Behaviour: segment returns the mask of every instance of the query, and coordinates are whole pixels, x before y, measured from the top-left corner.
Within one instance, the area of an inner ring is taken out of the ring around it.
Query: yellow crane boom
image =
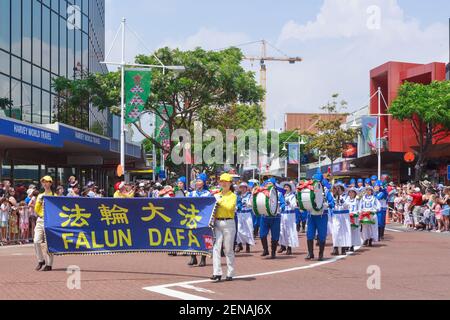
[[[261,56],[245,56],[244,59],[252,62],[256,61],[260,61],[261,70],[260,73],[260,83],[262,87],[266,92],[261,106],[265,117],[264,127],[267,128],[267,72],[266,61],[287,62],[291,64],[295,64],[297,62],[301,62],[304,60],[299,57],[275,57],[267,56],[267,41],[261,39],[262,48],[261,52]]]

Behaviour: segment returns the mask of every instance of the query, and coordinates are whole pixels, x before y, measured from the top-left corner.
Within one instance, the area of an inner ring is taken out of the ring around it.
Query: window
[[[42,18],[42,67],[48,70],[50,70],[50,45],[51,47],[50,38],[50,10],[47,8],[43,7]]]
[[[53,12],[52,11],[51,18],[51,31],[52,29],[51,36],[51,69],[53,73],[59,74],[59,24],[58,26],[59,19],[58,15]]]
[[[32,34],[31,26],[32,8],[32,4],[31,0],[23,0],[23,16],[22,23],[23,21],[22,28],[23,35],[22,38],[22,58],[31,61],[32,54],[31,50]]]
[[[21,45],[22,41],[21,28],[22,21],[21,8],[21,1],[13,1],[11,2],[12,8],[12,16],[15,18],[11,20],[11,52],[17,56],[21,56]]]
[[[9,48],[10,42],[10,0],[0,0],[0,48],[2,48],[8,51],[9,51],[10,47]]]
[[[41,64],[41,3],[37,1],[33,1],[33,27],[32,31],[33,35],[33,63],[40,66]]]
[[[32,119],[31,114],[32,116],[32,95],[31,86],[26,84],[24,84],[22,88],[22,103],[23,101],[22,110],[22,120],[24,121],[31,122]]]
[[[0,72],[5,73],[3,74],[9,75],[10,73],[10,56],[9,54],[5,52],[0,50]]]
[[[30,122],[37,123],[41,123],[41,91],[39,88],[33,87],[32,98],[33,96],[32,115],[32,121]]]

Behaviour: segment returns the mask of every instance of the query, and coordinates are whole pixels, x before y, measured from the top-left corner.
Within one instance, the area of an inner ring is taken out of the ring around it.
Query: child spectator
[[[11,206],[11,210],[9,220],[9,226],[10,242],[16,242],[18,239],[19,231],[19,227],[18,208],[15,206]]]
[[[30,224],[30,235],[34,235],[34,230],[36,226],[37,216],[34,210],[36,203],[37,197],[39,196],[39,192],[38,190],[34,190],[31,196],[31,199],[28,205],[29,218]]]
[[[21,240],[21,244],[25,244],[29,239],[29,212],[25,202],[23,200],[19,205],[18,211],[20,219],[20,231],[21,237],[20,235]]]
[[[0,208],[0,222],[1,236],[1,240],[2,244],[6,244],[7,242],[7,234],[10,209],[10,205],[8,200],[4,198],[2,198]]]

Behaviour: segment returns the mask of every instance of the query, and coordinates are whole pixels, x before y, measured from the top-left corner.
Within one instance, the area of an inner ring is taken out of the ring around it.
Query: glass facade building
[[[108,115],[92,110],[87,106],[81,106],[77,117],[73,117],[66,111],[58,111],[57,106],[61,99],[52,87],[52,79],[61,76],[72,79],[82,76],[82,72],[107,72],[106,66],[99,64],[104,59],[105,49],[105,0],[0,0],[0,98],[6,98],[12,101],[12,105],[0,111],[8,117],[36,124],[48,124],[58,121],[78,128],[90,130],[95,122],[108,124]]]

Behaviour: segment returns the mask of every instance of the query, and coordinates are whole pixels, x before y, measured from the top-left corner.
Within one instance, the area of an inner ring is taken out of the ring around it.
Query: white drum
[[[264,216],[273,217],[277,215],[278,211],[278,194],[275,187],[270,187],[266,189],[259,189],[253,196],[253,209],[254,213],[258,216]]]
[[[313,215],[322,215],[324,206],[324,189],[321,183],[317,181],[310,181],[299,185],[298,190],[297,196],[299,204],[301,210],[310,212]]]

